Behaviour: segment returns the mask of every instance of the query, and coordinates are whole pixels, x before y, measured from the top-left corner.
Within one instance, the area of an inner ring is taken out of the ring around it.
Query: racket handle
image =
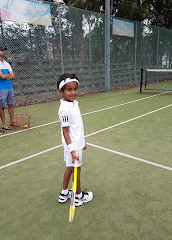
[[[77,167],[77,164],[78,162],[75,158],[74,167]],[[79,154],[80,153],[76,152],[78,158],[79,155]]]
[[[77,167],[77,160],[75,158],[74,167]]]

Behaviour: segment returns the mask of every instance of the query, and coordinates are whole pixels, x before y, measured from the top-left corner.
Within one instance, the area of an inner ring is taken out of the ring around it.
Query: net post
[[[144,71],[142,67],[141,69],[141,75],[140,88],[140,93],[142,93],[142,89],[143,77],[143,71]]]
[[[149,71],[145,70],[146,71],[145,82],[145,89],[146,91],[147,80],[147,76],[148,72]]]

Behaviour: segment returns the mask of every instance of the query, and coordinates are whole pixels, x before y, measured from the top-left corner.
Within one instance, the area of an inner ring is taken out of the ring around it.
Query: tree
[[[79,8],[86,10],[92,11],[100,13],[103,13],[104,11],[104,0],[90,0],[92,1],[88,0],[63,0],[66,5],[74,7]]]
[[[115,16],[125,18],[132,20],[143,22],[147,22],[153,25],[164,27],[172,29],[172,23],[171,12],[172,8],[171,5],[171,0],[127,0],[129,1],[121,0],[117,0],[119,1],[114,1],[114,8]]]
[[[171,13],[172,9],[171,0],[111,0],[111,14],[117,17],[119,17],[137,21],[144,22],[158,26],[167,28],[172,29],[172,20]],[[87,0],[63,0],[66,5],[84,9],[87,10],[101,13],[105,13],[105,0],[91,0],[93,1]]]

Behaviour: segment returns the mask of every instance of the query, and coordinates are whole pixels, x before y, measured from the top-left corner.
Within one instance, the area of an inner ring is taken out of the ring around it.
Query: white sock
[[[65,189],[62,189],[62,194],[67,195],[68,193],[68,187],[67,189],[63,190]]]
[[[82,191],[80,194],[76,194],[76,197],[79,199],[83,198],[82,197]]]

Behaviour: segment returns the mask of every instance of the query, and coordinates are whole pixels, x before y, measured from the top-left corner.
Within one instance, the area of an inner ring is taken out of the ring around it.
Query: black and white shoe
[[[61,190],[59,197],[58,202],[63,204],[63,203],[67,202],[67,200],[71,198],[71,192],[73,191],[69,190],[67,195],[61,193],[63,192]]]
[[[3,134],[5,132],[2,130],[0,130],[0,134]]]
[[[87,192],[83,191],[82,193],[82,197],[80,198],[79,199],[76,195],[75,202],[75,206],[77,206],[75,207],[80,206],[85,203],[90,202],[93,198],[93,193],[91,192]]]

